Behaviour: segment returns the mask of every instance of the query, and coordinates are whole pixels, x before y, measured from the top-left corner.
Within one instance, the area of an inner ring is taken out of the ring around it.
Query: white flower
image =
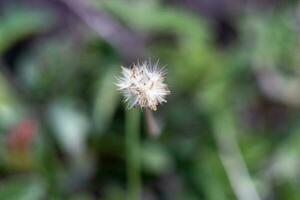
[[[149,108],[153,110],[157,110],[157,105],[166,102],[165,96],[170,94],[170,91],[167,86],[164,82],[164,77],[165,73],[160,69],[158,67],[158,63],[152,65],[151,62],[145,62],[141,64],[135,64],[130,68],[121,67],[122,69],[122,75],[116,79],[119,81],[116,83],[118,90],[122,91],[126,102],[128,102],[129,108],[136,106],[140,106],[142,108]]]

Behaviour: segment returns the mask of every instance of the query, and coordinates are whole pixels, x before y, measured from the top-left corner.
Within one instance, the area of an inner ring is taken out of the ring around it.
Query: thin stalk
[[[146,120],[148,128],[149,134],[154,137],[158,137],[160,134],[160,129],[157,122],[154,117],[153,112],[153,111],[148,108],[146,108],[145,111]]]
[[[130,200],[140,200],[141,194],[141,190],[140,157],[140,110],[138,109],[131,109],[126,111],[126,119],[125,126],[126,132],[125,134],[126,140],[127,166],[127,186],[128,192],[127,199]]]
[[[237,132],[236,128],[234,124],[234,120],[231,115],[228,111],[224,111],[213,118],[214,126],[214,135],[218,148],[220,157],[226,173],[237,199],[242,200],[261,200],[261,198],[255,187],[255,185],[251,178],[250,174],[241,152],[236,136]]]

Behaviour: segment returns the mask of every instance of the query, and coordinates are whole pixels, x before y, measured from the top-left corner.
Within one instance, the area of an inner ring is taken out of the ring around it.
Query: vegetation
[[[233,200],[261,200],[265,199],[288,200],[300,200],[299,182],[300,144],[299,108],[300,104],[299,1],[268,1],[266,5],[259,1],[252,1],[246,4],[229,1],[129,0],[98,1],[94,0],[29,0],[20,2],[16,0],[0,0],[0,200],[39,200],[46,199],[95,200],[123,200],[130,195],[134,196],[141,190],[141,200]],[[114,83],[123,66],[149,59],[159,62],[167,71],[166,81],[171,92],[166,98],[168,103],[158,106],[151,121],[145,110],[134,109],[127,112],[120,93]],[[159,135],[152,135],[153,122]],[[133,188],[128,195],[128,182]]]

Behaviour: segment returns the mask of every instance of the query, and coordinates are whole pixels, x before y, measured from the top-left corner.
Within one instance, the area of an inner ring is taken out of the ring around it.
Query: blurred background
[[[300,200],[300,122],[300,53],[300,2],[294,0],[151,0],[0,0],[0,200],[40,200],[45,199],[96,200],[124,200],[126,192],[126,154],[124,140],[124,103],[114,84],[115,76],[119,74],[121,65],[127,66],[136,61],[150,58],[154,61],[158,60],[168,71],[167,82],[172,93],[168,98],[168,103],[160,106],[154,114],[160,133],[159,137],[152,137],[144,116],[141,125],[141,145],[140,156],[142,175],[142,200]]]

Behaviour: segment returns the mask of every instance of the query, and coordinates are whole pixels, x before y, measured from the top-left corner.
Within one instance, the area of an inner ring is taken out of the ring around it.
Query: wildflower
[[[141,64],[135,64],[130,68],[121,67],[122,69],[122,75],[116,79],[119,81],[116,84],[118,88],[123,94],[125,98],[125,102],[128,102],[129,109],[135,106],[139,106],[142,108],[149,108],[153,110],[157,110],[157,105],[166,102],[165,96],[170,94],[170,91],[167,86],[164,82],[164,78],[165,72],[161,69],[158,68],[158,63],[152,65],[151,62],[145,62]]]

